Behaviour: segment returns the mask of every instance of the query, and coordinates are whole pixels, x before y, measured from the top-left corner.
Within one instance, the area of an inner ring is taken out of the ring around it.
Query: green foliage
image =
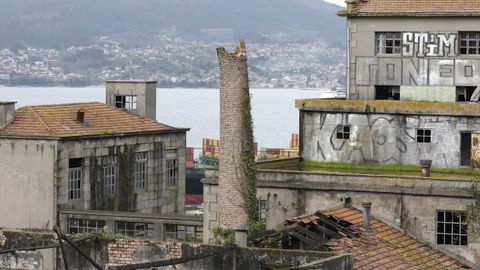
[[[235,234],[234,230],[220,227],[216,227],[212,229],[213,235],[214,233],[215,244],[219,244],[217,245],[223,244],[227,245],[230,244],[234,244],[235,242]]]
[[[248,234],[251,235],[255,235],[266,230],[266,225],[264,221],[262,220],[249,220],[248,226],[249,226],[248,230]]]
[[[336,14],[339,16],[352,16],[358,14],[358,9],[354,9],[356,8],[352,9],[347,9],[339,11]]]
[[[95,241],[114,242],[118,240],[129,239],[127,236],[120,234],[116,234],[106,228],[101,228],[103,229],[100,229],[84,233],[75,234],[71,234],[70,237],[75,241],[88,241],[86,240]]]
[[[264,248],[269,248],[282,249],[284,246],[284,240],[283,242],[285,231],[285,227],[281,227],[277,229],[275,235],[266,237],[262,238],[264,239],[256,240],[253,244],[255,247]]]
[[[471,194],[473,198],[473,202],[471,204],[467,205],[467,223],[469,227],[470,230],[476,234],[480,234],[480,177],[478,176],[477,176],[472,179],[472,185],[470,191]]]

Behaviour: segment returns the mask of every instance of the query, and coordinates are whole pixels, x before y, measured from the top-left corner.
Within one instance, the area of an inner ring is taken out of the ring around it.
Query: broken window
[[[178,170],[178,163],[177,159],[168,159],[166,160],[167,178],[167,185],[169,186],[173,186],[177,184]]]
[[[188,242],[201,242],[203,238],[203,226],[186,225],[168,224],[164,224],[164,233],[163,240],[178,240]]]
[[[135,176],[135,190],[138,191],[144,191],[146,187],[146,182],[147,162],[147,152],[140,152],[136,153]]]
[[[117,160],[116,156],[104,156],[102,160],[103,168],[104,191],[105,194],[113,194],[115,191],[116,170],[116,166]]]
[[[116,233],[125,235],[130,237],[139,238],[152,238],[153,236],[153,224],[151,223],[128,222],[124,221],[117,221],[116,224]]]
[[[437,211],[437,231],[436,229],[437,244],[444,245],[468,245],[468,226],[466,220],[467,216],[466,212],[456,211]]]
[[[75,158],[73,159],[69,159],[68,181],[68,199],[71,200],[77,200],[81,198],[81,191],[82,169],[82,159],[80,158]]]
[[[377,32],[375,33],[376,37],[376,53],[381,55],[384,54],[399,54],[401,53],[402,43],[402,37],[401,32]]]
[[[137,96],[133,95],[119,95],[115,96],[115,105],[117,108],[121,108],[129,110],[136,110],[137,108]]]
[[[416,140],[418,143],[431,143],[431,130],[427,129],[417,129],[417,133]]]
[[[457,86],[456,89],[456,100],[457,102],[461,102],[470,101],[471,98],[473,94],[476,89],[476,87]]]
[[[476,55],[480,54],[480,32],[460,32],[460,54],[467,55]]]
[[[261,220],[265,222],[266,222],[267,206],[268,204],[267,200],[263,200],[259,199],[258,202],[258,206]]]
[[[350,126],[346,125],[338,125],[336,129],[336,139],[342,140],[346,140],[350,138]]]
[[[69,234],[81,233],[85,233],[98,230],[103,229],[105,225],[105,221],[101,220],[94,220],[84,219],[70,218],[72,219],[68,219],[68,226],[67,230]]]
[[[375,99],[378,100],[400,100],[400,86],[375,86]]]

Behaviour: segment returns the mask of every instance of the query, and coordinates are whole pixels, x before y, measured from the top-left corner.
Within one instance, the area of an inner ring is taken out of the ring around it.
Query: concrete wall
[[[97,138],[86,138],[74,140],[63,140],[59,142],[57,179],[58,183],[58,204],[61,209],[127,211],[146,213],[184,213],[185,183],[185,158],[186,134],[182,132],[165,134],[126,136],[108,136]],[[80,200],[68,200],[68,163],[70,158],[82,158],[82,191]],[[106,155],[117,155],[117,166],[115,194],[111,195],[103,195],[103,169],[100,158]],[[147,181],[145,191],[136,191],[134,186],[135,152],[148,151],[147,172]],[[176,186],[167,186],[166,161],[167,157],[172,158],[176,157],[178,161],[178,177]]]
[[[283,224],[286,218],[307,213],[313,213],[320,209],[326,209],[336,207],[345,203],[346,199],[350,198],[352,205],[360,209],[363,202],[368,201],[372,202],[372,216],[404,231],[422,242],[426,243],[462,261],[475,265],[480,264],[480,239],[472,233],[469,234],[468,246],[436,245],[436,210],[456,210],[465,211],[467,204],[471,203],[471,198],[468,192],[471,185],[469,180],[430,179],[402,176],[374,175],[290,171],[268,170],[261,170],[256,174],[259,181],[258,197],[267,200],[267,228],[275,228]],[[208,229],[215,217],[215,206],[216,178],[215,171],[207,172],[204,182],[204,243],[214,236]]]
[[[455,168],[460,166],[460,132],[471,132],[480,130],[480,120],[473,117],[464,117],[417,115],[383,114],[363,114],[314,112],[300,111],[303,120],[301,157],[305,160],[340,162],[395,164],[406,164],[419,165],[419,159],[432,159],[432,167]],[[431,129],[432,134],[431,143],[416,143],[416,132],[417,128]],[[346,140],[336,139],[336,129],[337,125],[350,125],[350,138]]]
[[[0,170],[1,174],[0,187],[0,196],[1,200],[0,207],[0,227],[15,229],[52,229],[56,219],[56,186],[55,182],[56,172],[56,168],[57,142],[52,140],[42,140],[12,139],[2,138],[0,141]]]
[[[0,128],[4,128],[14,120],[15,110],[15,102],[0,102]]]
[[[106,81],[106,104],[110,105],[115,107],[115,95],[129,95],[137,97],[137,109],[131,111],[131,112],[140,116],[149,118],[155,120],[156,118],[156,81]]]
[[[349,55],[349,89],[348,98],[353,99],[375,99],[375,85],[446,86],[477,86],[480,82],[480,56],[459,55],[458,46],[458,31],[477,31],[480,27],[480,21],[474,17],[363,17],[348,17],[347,22],[349,45],[348,51]],[[408,32],[403,48],[404,52],[400,55],[376,55],[375,32]],[[420,34],[419,39],[426,40],[419,43],[424,44],[424,53],[413,50],[409,47],[414,43],[408,41],[415,39],[415,34]],[[439,38],[455,38],[455,45],[452,51]],[[431,45],[435,52],[430,55],[426,51]],[[420,88],[416,91],[422,91],[427,88]]]

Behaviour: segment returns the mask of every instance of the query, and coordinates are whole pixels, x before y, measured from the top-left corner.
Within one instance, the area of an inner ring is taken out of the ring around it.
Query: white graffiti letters
[[[402,57],[419,57],[421,58],[426,57],[454,57],[456,54],[456,47],[457,33],[429,33],[403,32],[403,40]]]

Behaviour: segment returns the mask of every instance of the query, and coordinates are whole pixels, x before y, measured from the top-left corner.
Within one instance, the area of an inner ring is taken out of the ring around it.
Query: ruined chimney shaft
[[[231,228],[236,224],[245,224],[247,221],[247,214],[244,204],[244,198],[241,194],[244,180],[241,168],[243,143],[246,139],[245,126],[246,111],[248,102],[250,102],[249,93],[248,76],[245,45],[243,43],[232,53],[227,52],[224,48],[218,48],[217,53],[219,64],[220,92],[220,154],[219,158],[218,217],[220,226]]]
[[[10,124],[14,120],[15,114],[15,103],[17,102],[0,102],[0,128],[4,128]]]
[[[371,209],[372,202],[364,202],[363,204],[362,202],[363,212],[363,226],[368,232],[370,229]]]
[[[78,109],[77,114],[76,120],[81,123],[84,123],[85,117],[85,111],[83,110],[79,110]]]

